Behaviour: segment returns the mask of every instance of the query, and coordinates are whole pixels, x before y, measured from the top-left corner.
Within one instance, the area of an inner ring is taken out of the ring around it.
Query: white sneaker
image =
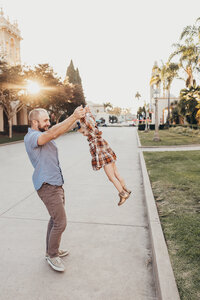
[[[48,264],[55,270],[60,272],[64,272],[65,271],[65,267],[62,260],[59,256],[51,258],[48,255],[47,260]]]

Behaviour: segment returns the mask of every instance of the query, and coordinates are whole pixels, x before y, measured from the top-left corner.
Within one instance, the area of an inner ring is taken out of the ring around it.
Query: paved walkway
[[[31,181],[32,167],[26,155],[23,143],[0,147],[0,258],[0,300],[20,300],[24,299],[33,300],[148,300],[156,300],[155,293],[155,288],[151,265],[149,261],[151,249],[146,213],[144,202],[144,196],[137,144],[136,128],[127,128],[103,128],[104,136],[118,155],[118,168],[126,180],[128,185],[134,192],[130,199],[121,207],[117,207],[118,197],[117,192],[107,179],[103,171],[94,172],[91,167],[87,141],[79,133],[71,133],[58,139],[59,156],[65,179],[66,202],[66,209],[68,217],[68,226],[62,238],[62,245],[70,250],[70,255],[64,259],[66,267],[66,273],[58,273],[52,270],[44,259],[45,247],[45,238],[48,215],[45,208],[35,192]]]
[[[160,150],[161,152],[168,151],[195,151],[200,150],[200,145],[179,145],[175,146],[168,146],[152,147],[142,147],[142,145],[139,149],[143,151],[159,152]]]

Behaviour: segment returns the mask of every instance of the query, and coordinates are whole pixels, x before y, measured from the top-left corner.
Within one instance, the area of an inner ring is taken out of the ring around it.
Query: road
[[[59,149],[59,155],[65,181],[64,187],[66,192],[66,208],[68,220],[68,225],[62,239],[62,248],[70,249],[70,255],[64,259],[66,270],[63,274],[53,271],[45,260],[45,239],[48,216],[46,209],[34,190],[31,177],[33,169],[28,159],[23,143],[0,147],[0,269],[0,300],[20,300],[24,299],[33,300],[148,300],[156,300],[154,280],[150,261],[151,249],[144,198],[144,194],[140,167],[136,134],[136,129],[132,127],[112,128],[103,128],[103,135],[117,154],[117,165],[120,172],[133,192],[125,204],[118,208],[118,194],[114,187],[108,180],[103,170],[95,172],[91,168],[88,144],[85,138],[78,133],[70,133],[61,137],[56,141]]]

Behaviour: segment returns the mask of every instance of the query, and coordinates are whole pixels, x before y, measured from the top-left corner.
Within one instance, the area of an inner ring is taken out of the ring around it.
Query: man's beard
[[[40,122],[38,122],[38,128],[40,132],[44,132],[48,130],[48,126],[42,127],[41,126]],[[47,127],[47,129],[44,128]]]
[[[47,131],[45,129],[38,126],[39,131],[43,132]]]

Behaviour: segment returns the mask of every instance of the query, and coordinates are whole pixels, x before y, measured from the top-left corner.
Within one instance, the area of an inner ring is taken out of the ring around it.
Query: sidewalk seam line
[[[22,202],[29,198],[29,197],[35,193],[35,191],[33,192],[27,196],[16,203],[9,208],[7,210],[0,214],[0,218],[1,217],[6,213],[12,209],[17,206]]]
[[[123,224],[106,223],[92,222],[75,221],[68,221],[68,223],[81,224],[96,225],[113,226],[129,227],[142,228],[148,228],[148,226],[144,225],[139,225]],[[0,216],[0,219],[16,219],[20,220],[41,221],[48,222],[48,219],[26,218],[20,217],[4,216]]]

